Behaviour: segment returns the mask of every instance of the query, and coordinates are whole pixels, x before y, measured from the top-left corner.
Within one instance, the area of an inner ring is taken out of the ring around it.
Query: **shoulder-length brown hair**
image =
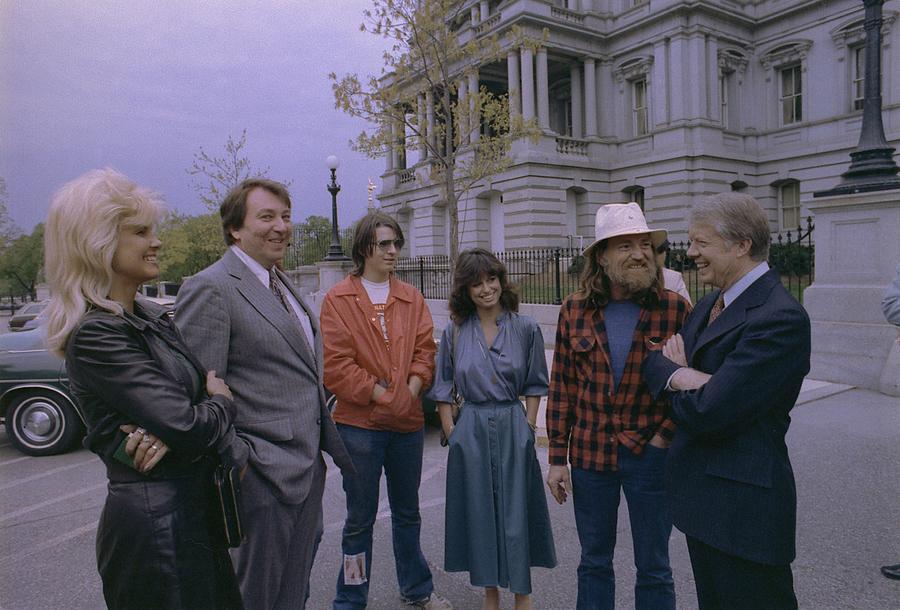
[[[610,279],[599,261],[608,244],[608,240],[604,240],[591,249],[585,257],[583,268],[579,278],[579,289],[574,293],[574,298],[586,300],[588,306],[598,309],[604,307],[609,303],[612,291]],[[639,305],[646,307],[654,307],[659,303],[663,284],[661,278],[661,269],[657,266],[656,273],[656,280],[651,288],[634,299]]]
[[[501,290],[500,303],[503,309],[509,311],[518,311],[519,296],[514,285],[508,281],[506,267],[493,253],[481,248],[476,248],[465,251],[459,255],[454,271],[451,293],[448,304],[451,318],[458,326],[475,312],[476,308],[469,295],[469,287],[479,282],[482,278],[496,276],[500,282]]]
[[[392,229],[396,235],[395,239],[401,242],[400,249],[405,241],[402,229],[397,221],[391,216],[385,213],[372,211],[368,213],[358,221],[354,232],[351,250],[351,257],[354,265],[351,273],[356,276],[362,276],[365,269],[365,261],[373,252],[376,246],[376,229],[383,226]]]

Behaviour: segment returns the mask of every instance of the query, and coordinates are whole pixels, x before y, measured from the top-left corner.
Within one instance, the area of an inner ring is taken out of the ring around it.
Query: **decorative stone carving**
[[[782,44],[763,55],[760,60],[764,68],[767,70],[795,63],[802,63],[805,72],[805,60],[812,45],[812,41],[806,40],[801,40]]]
[[[717,61],[720,74],[735,73],[743,75],[748,64],[748,59],[742,52],[736,49],[726,48],[728,49],[719,49],[717,55]]]
[[[620,83],[627,81],[635,80],[639,78],[648,76],[651,70],[654,60],[653,56],[639,57],[631,58],[619,64],[613,71],[615,79]]]

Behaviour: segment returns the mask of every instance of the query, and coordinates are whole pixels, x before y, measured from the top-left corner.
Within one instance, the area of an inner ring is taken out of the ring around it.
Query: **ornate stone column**
[[[401,162],[401,145],[399,133],[400,133],[398,119],[392,117],[391,122],[391,139],[392,143],[391,150],[391,161],[392,169],[403,169]],[[395,113],[397,110],[395,107]]]
[[[598,136],[597,121],[596,80],[596,67],[594,58],[588,57],[584,59],[584,86],[585,108],[585,136],[589,138]]]
[[[480,114],[478,110],[479,75],[477,68],[468,73],[468,90],[469,94],[468,99],[470,129],[469,134],[470,141],[473,145],[479,140],[481,127],[480,118]]]
[[[584,134],[582,128],[582,103],[583,97],[581,83],[581,66],[577,61],[570,66],[570,84],[572,125],[571,126],[571,136],[575,138],[582,138]]]
[[[428,149],[426,143],[426,139],[428,136],[426,119],[425,100],[424,92],[417,95],[417,125],[419,133],[419,145],[420,161],[426,159],[428,155]]]
[[[548,70],[548,61],[546,48],[540,47],[537,53],[536,78],[538,113],[539,126],[543,129],[549,129],[549,93]]]
[[[464,76],[457,81],[457,90],[458,94],[457,101],[459,145],[464,146],[468,141],[469,130],[468,127],[468,79]]]
[[[433,94],[431,90],[425,92],[426,116],[426,126],[428,142],[432,149],[436,149],[437,145],[435,134],[434,109],[434,105]]]
[[[507,59],[508,95],[509,101],[510,119],[521,113],[521,94],[520,81],[519,52],[518,48],[508,51]]]
[[[535,114],[534,81],[533,56],[531,48],[523,47],[521,50],[521,82],[522,112],[523,118],[527,120],[534,118]]]

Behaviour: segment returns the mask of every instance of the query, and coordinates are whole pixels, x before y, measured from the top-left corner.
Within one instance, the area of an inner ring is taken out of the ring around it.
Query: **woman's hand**
[[[125,451],[133,460],[135,469],[143,473],[147,473],[155,467],[169,451],[168,446],[157,437],[143,429],[131,424],[120,425],[120,430],[128,434]]]
[[[452,404],[439,402],[436,405],[437,411],[440,419],[442,430],[446,439],[449,439],[455,426],[452,414]]]
[[[233,400],[233,396],[228,386],[223,379],[216,376],[214,370],[210,370],[207,374],[206,386],[207,392],[210,396],[217,394],[225,395],[229,400]]]

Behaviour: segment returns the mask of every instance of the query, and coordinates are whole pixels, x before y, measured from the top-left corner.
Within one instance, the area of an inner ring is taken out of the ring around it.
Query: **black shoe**
[[[883,566],[881,567],[881,571],[884,576],[888,578],[896,580],[900,580],[900,564],[893,564],[895,565]]]

